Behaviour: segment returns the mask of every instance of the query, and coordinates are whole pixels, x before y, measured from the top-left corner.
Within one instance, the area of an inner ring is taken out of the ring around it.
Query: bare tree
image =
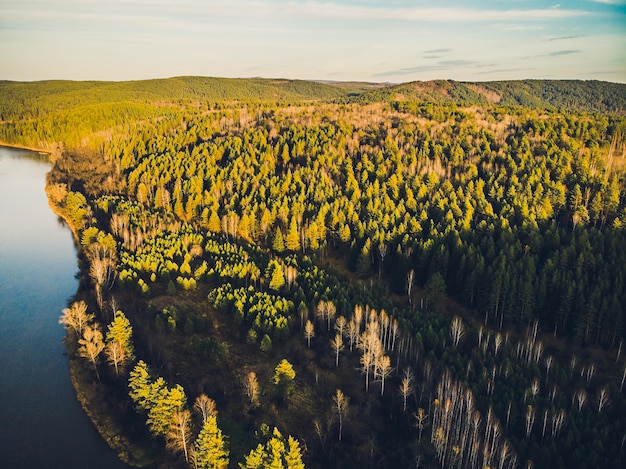
[[[526,438],[528,438],[532,429],[535,419],[535,410],[530,404],[527,408],[526,417],[525,415],[526,429]]]
[[[572,378],[573,374],[574,371],[578,360],[576,355],[574,354],[573,353],[570,362],[570,379]]]
[[[412,269],[407,272],[406,282],[407,286],[407,291],[408,299],[409,303],[412,303],[412,296],[411,298],[412,289],[414,281],[414,277],[415,273],[414,269]]]
[[[450,334],[454,345],[456,348],[465,335],[465,328],[462,320],[459,316],[455,316],[452,321],[451,325]]]
[[[78,351],[79,355],[91,361],[94,367],[98,380],[100,380],[99,374],[97,368],[98,357],[105,347],[102,333],[97,325],[92,326],[90,325],[85,325],[83,332],[83,337],[78,342],[80,346]]]
[[[200,394],[197,398],[194,404],[194,408],[202,415],[202,419],[203,421],[207,420],[210,416],[217,416],[217,410],[215,401],[207,396],[206,394]]]
[[[335,304],[331,301],[325,301],[323,300],[318,303],[316,310],[316,317],[323,321],[326,320],[327,322],[327,328],[329,332],[330,330],[331,322],[334,318],[336,314],[336,309]]]
[[[338,365],[339,353],[344,349],[344,345],[342,335],[338,332],[335,337],[331,342],[332,347],[335,352],[336,360],[336,367],[338,367]]]
[[[291,266],[286,266],[284,270],[285,277],[289,290],[291,290],[297,276],[298,272],[296,267],[289,265]]]
[[[345,396],[341,390],[337,389],[333,400],[335,404],[335,408],[337,412],[339,424],[339,441],[342,441],[343,425],[345,420],[347,416],[349,408],[349,397]]]
[[[495,337],[494,338],[494,345],[495,355],[497,355],[502,344],[503,338],[503,337],[501,333],[496,333]]]
[[[548,381],[549,373],[551,368],[553,364],[553,356],[551,355],[547,355],[544,361],[544,362],[546,369],[546,384]]]
[[[345,316],[341,315],[336,319],[335,324],[335,329],[341,336],[345,336],[347,324],[347,320],[346,320]]]
[[[588,387],[595,373],[595,363],[592,363],[587,367],[586,372],[586,380]]]
[[[354,344],[357,342],[360,333],[358,324],[353,317],[350,321],[347,326],[347,333],[349,340],[349,348],[352,352]]]
[[[251,405],[256,407],[259,403],[259,386],[257,378],[256,373],[251,371],[247,375],[244,382],[244,385],[247,397],[249,398]]]
[[[552,417],[552,434],[553,438],[557,438],[566,421],[566,413],[562,408],[559,412],[555,412]]]
[[[610,403],[610,398],[609,394],[608,387],[604,386],[598,390],[598,393],[596,398],[598,413],[601,413]]]
[[[63,314],[59,319],[59,324],[63,324],[67,331],[71,331],[80,337],[83,333],[85,326],[93,320],[95,316],[93,313],[87,313],[87,306],[85,302],[81,300],[82,301],[75,302],[68,308],[62,310]]]
[[[189,460],[189,444],[191,440],[191,431],[190,427],[191,419],[191,414],[189,410],[185,409],[186,410],[175,411],[172,416],[172,422],[166,434],[166,443],[168,448],[174,451],[183,451],[187,463]]]
[[[415,427],[418,428],[419,434],[419,441],[421,441],[423,429],[428,425],[428,420],[429,416],[428,415],[423,408],[419,407],[414,415],[415,421]]]
[[[391,373],[393,369],[391,365],[390,357],[386,355],[383,355],[375,362],[374,373],[375,378],[381,381],[381,395],[384,395],[384,390],[385,380]]]
[[[579,412],[581,412],[586,402],[588,397],[587,393],[584,389],[580,389],[574,393],[572,400],[573,406],[576,402],[576,406]]]
[[[401,394],[403,398],[403,412],[406,412],[407,403],[407,399],[409,395],[413,392],[413,375],[412,371],[408,368],[406,368],[403,374],[403,378],[399,389]]]
[[[116,341],[111,341],[106,344],[105,351],[108,360],[110,364],[114,366],[116,374],[117,376],[119,373],[119,367],[125,360],[125,354],[124,348],[120,342]]]
[[[313,323],[309,320],[307,320],[305,326],[304,332],[306,340],[307,340],[307,347],[310,348],[311,339],[315,336],[315,328]]]

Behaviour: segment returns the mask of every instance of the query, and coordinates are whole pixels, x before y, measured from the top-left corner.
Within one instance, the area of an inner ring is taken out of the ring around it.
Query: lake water
[[[78,403],[69,377],[68,362],[62,342],[65,332],[57,320],[78,286],[76,278],[77,268],[76,252],[70,231],[49,208],[44,188],[46,174],[51,165],[36,152],[0,147],[0,468],[86,468],[127,468],[99,435]]]

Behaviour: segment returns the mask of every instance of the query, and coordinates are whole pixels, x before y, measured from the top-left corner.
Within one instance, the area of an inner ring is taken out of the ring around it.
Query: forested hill
[[[155,102],[189,100],[216,101],[244,101],[295,102],[327,100],[341,98],[346,94],[339,88],[320,83],[296,80],[251,78],[247,79],[202,77],[186,77],[117,82],[95,81],[58,81],[20,82],[0,81],[0,117],[4,120],[31,114],[38,115],[43,112],[107,103],[132,102]]]
[[[243,102],[272,102],[291,103],[311,101],[330,101],[438,103],[442,104],[522,106],[537,108],[554,107],[592,111],[626,113],[626,84],[595,81],[557,80],[530,80],[475,83],[440,80],[407,83],[391,86],[380,84],[332,82],[326,83],[297,80],[250,78],[242,79],[186,76],[173,78],[117,82],[95,81],[68,81],[56,80],[33,82],[0,81],[0,117],[1,121],[38,117],[55,112],[83,107],[127,103],[160,104],[186,101]]]
[[[377,101],[445,103],[463,105],[482,105],[497,104],[503,106],[520,106],[536,108],[562,108],[579,110],[622,113],[626,112],[626,84],[595,81],[563,80],[534,80],[502,81],[478,83],[460,82],[445,80],[435,80],[424,82],[412,82],[385,88],[380,88],[363,93],[355,98],[360,101],[372,102]]]

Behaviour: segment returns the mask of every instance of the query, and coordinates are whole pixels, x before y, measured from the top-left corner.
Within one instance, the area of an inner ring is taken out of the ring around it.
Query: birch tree
[[[94,320],[95,315],[92,313],[87,313],[87,304],[81,300],[76,302],[75,302],[69,307],[62,310],[63,315],[59,319],[59,323],[63,325],[67,331],[75,334],[76,336],[81,337],[85,326]]]
[[[349,408],[349,397],[345,396],[341,390],[337,389],[333,399],[337,413],[339,425],[339,434],[338,438],[340,442],[342,440],[343,426],[345,420],[347,416]]]
[[[337,333],[333,340],[331,340],[331,345],[335,353],[336,363],[336,367],[338,367],[339,354],[344,348],[344,344],[343,339],[341,334]]]
[[[97,369],[98,359],[105,346],[103,339],[103,335],[98,325],[85,325],[83,332],[83,337],[78,341],[79,345],[78,354],[87,359],[92,363],[98,379],[101,380]]]
[[[176,452],[183,452],[186,462],[189,462],[189,447],[191,439],[191,430],[190,426],[191,422],[191,414],[189,410],[186,409],[177,411],[172,414],[172,421],[166,435],[166,445],[169,450]]]

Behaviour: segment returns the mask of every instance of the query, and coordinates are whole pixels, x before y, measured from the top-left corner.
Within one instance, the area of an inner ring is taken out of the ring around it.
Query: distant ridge
[[[523,106],[537,108],[558,108],[617,113],[626,113],[626,84],[597,81],[563,80],[533,80],[478,82],[460,82],[449,80],[418,81],[394,85],[387,83],[315,81],[255,78],[226,78],[183,76],[172,78],[117,82],[107,81],[73,81],[55,80],[32,82],[0,81],[0,119],[5,120],[95,105],[121,103],[175,103],[180,101],[245,102],[301,103],[308,102],[405,102],[455,104],[463,106],[495,104],[505,106]]]
[[[359,100],[372,101],[417,101],[437,103],[454,103],[460,105],[478,105],[497,104],[505,106],[522,106],[536,108],[561,108],[605,112],[626,113],[626,84],[597,81],[565,80],[527,80],[480,82],[460,82],[449,80],[434,80],[423,82],[412,82],[369,91],[359,96]]]

